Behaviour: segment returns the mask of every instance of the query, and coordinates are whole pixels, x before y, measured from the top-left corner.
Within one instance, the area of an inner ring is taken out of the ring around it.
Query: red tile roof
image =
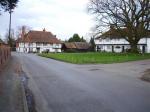
[[[69,49],[76,49],[76,47],[74,43],[72,42],[68,42],[70,43],[64,43],[65,47]]]
[[[50,32],[42,31],[31,31],[27,33],[23,38],[20,38],[16,41],[19,42],[23,42],[38,43],[46,43],[55,44],[53,43],[57,44],[62,43],[56,38],[57,37]]]
[[[114,28],[110,29],[106,32],[105,32],[101,35],[96,38],[96,39],[103,38],[109,38],[113,39],[118,38],[122,38],[126,36],[126,32],[128,32],[127,28],[121,29],[117,29]],[[148,33],[148,37],[150,37],[150,30],[148,30],[147,33]],[[118,33],[120,32],[123,34]],[[146,35],[147,35],[147,34],[146,33]]]
[[[86,42],[74,42],[75,45],[77,49],[85,49],[85,50],[90,48],[90,44]]]
[[[90,44],[89,44],[85,42],[67,42],[69,43],[64,43],[65,47],[69,49],[77,49],[82,50],[80,49],[85,50],[90,48]]]

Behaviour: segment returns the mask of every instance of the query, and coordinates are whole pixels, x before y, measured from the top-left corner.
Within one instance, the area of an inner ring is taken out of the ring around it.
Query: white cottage
[[[96,51],[114,52],[118,52],[116,53],[124,52],[130,49],[130,45],[129,42],[122,38],[118,37],[114,35],[109,36],[108,34],[111,32],[109,31],[100,36],[96,38],[95,37]],[[137,46],[139,50],[143,53],[150,53],[150,37],[145,37],[147,38],[143,38],[139,41]]]
[[[34,52],[40,52],[38,53],[47,52],[61,52],[61,42],[57,39],[55,35],[54,35],[50,32],[48,32],[44,30],[42,31],[30,31],[26,34],[21,36],[22,37],[18,39],[16,45],[16,51],[19,52],[29,53]]]

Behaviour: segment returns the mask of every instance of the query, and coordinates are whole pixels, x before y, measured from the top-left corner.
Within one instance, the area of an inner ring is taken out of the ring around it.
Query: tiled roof
[[[68,42],[70,43],[64,43],[65,47],[69,49],[75,49],[76,47],[74,43],[72,42]]]
[[[89,49],[90,47],[90,45],[88,43],[84,42],[74,42],[75,45],[77,49]]]
[[[89,49],[90,45],[88,43],[84,42],[67,42],[69,43],[64,43],[65,47],[69,49],[83,49],[81,50],[85,49]]]
[[[103,34],[96,38],[96,39],[101,38],[122,38],[124,37],[120,35],[122,34],[118,33],[118,30],[114,29],[112,29],[108,30],[108,31],[103,33]]]
[[[113,38],[111,39],[118,38],[123,38],[126,34],[127,31],[128,33],[127,29],[118,29],[118,30],[113,28],[109,30],[96,38],[96,39],[103,38]],[[150,35],[150,31],[149,29],[148,34],[149,35]],[[119,33],[121,30],[122,34],[122,35]],[[150,36],[148,36],[149,38]]]
[[[30,31],[30,32],[26,34],[23,38],[20,38],[19,37],[18,42],[24,42],[39,43],[48,43],[53,44],[53,43],[57,44],[62,43],[56,38],[57,37],[50,32],[42,31]]]

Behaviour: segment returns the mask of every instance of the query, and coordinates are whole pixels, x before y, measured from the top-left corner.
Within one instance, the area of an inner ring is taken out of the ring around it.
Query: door
[[[40,53],[40,47],[37,48],[37,53]]]

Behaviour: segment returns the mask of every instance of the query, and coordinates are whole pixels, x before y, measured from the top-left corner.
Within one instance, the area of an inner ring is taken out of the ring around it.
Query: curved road
[[[34,94],[36,109],[39,112],[150,112],[150,83],[146,82],[140,80],[140,77],[146,69],[150,68],[150,60],[141,61],[118,64],[114,64],[84,65],[78,65],[70,64],[49,59],[37,56],[33,54],[21,54],[13,53],[12,56],[16,58],[20,63],[24,72],[29,78],[29,83],[28,85]]]

